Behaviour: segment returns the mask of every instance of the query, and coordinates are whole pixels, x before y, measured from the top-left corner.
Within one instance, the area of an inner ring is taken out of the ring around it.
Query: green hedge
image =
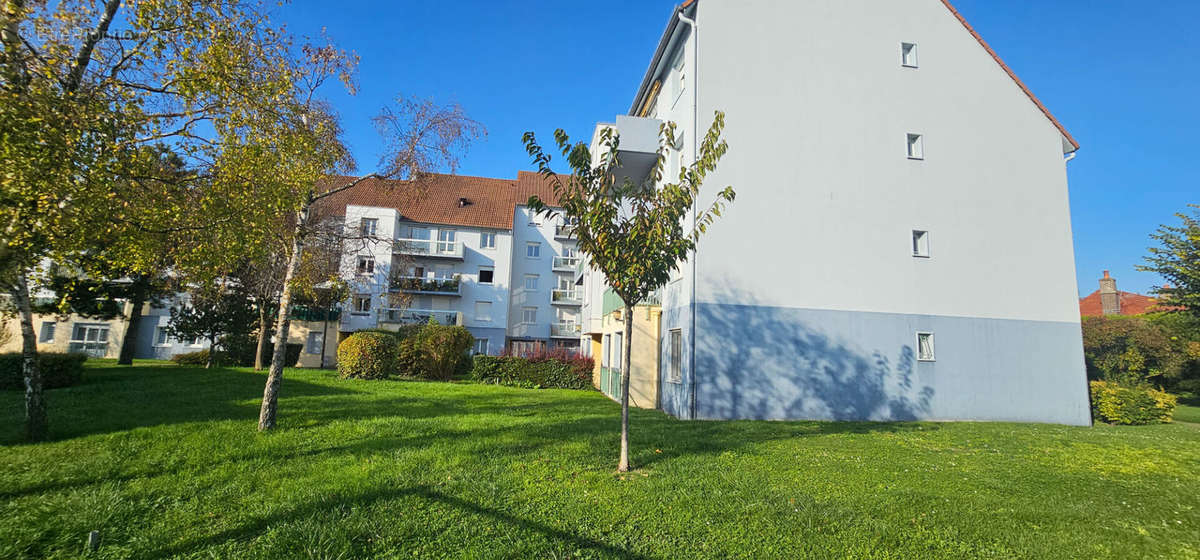
[[[557,388],[583,390],[592,388],[592,360],[584,358],[577,358],[567,361],[552,359],[532,360],[520,357],[475,355],[471,375],[472,379],[484,383],[530,388]]]
[[[467,353],[474,343],[474,338],[464,326],[445,326],[430,322],[418,330],[415,334],[404,339],[399,344],[398,370],[401,374],[435,380],[449,380],[461,369],[460,364],[467,359]]]
[[[38,361],[44,388],[49,389],[73,386],[81,382],[83,373],[83,365],[87,359],[86,354],[75,353],[71,354],[38,352]],[[0,388],[24,390],[24,382],[21,353],[5,353],[0,355]]]
[[[1092,381],[1090,385],[1091,400],[1094,419],[1112,424],[1131,425],[1144,425],[1170,422],[1177,403],[1176,397],[1166,392],[1147,387],[1129,387],[1103,381]]]
[[[219,352],[215,364],[219,366],[234,366],[249,367],[254,365],[253,348],[247,353],[239,351]],[[169,359],[178,365],[187,366],[203,366],[207,364],[209,349],[199,351],[177,354]],[[288,343],[285,349],[285,367],[295,367],[299,360],[303,345]],[[274,347],[270,344],[265,348],[263,363],[269,365],[271,360]]]
[[[357,332],[341,342],[337,350],[337,367],[340,378],[373,379],[384,379],[396,372],[398,345],[395,337],[376,332]]]

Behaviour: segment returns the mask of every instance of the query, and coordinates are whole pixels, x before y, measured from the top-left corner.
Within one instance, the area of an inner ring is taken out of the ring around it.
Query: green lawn
[[[243,370],[207,370],[143,363],[131,369],[95,365],[83,386],[49,392],[54,443],[18,445],[22,396],[16,392],[0,392],[0,558],[80,557],[88,530],[102,532],[101,558],[253,558],[472,557],[543,558],[855,557],[886,558],[1200,558],[1200,424],[1081,428],[1017,424],[679,422],[651,410],[632,413],[634,474],[614,474],[619,407],[598,393],[402,381],[341,381],[329,372],[289,371],[283,386],[280,430],[264,435],[253,430],[264,376]]]

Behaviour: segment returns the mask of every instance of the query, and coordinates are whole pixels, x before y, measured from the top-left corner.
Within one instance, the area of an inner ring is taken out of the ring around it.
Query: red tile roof
[[[535,172],[519,171],[517,180],[515,200],[517,204],[525,204],[532,195],[538,195],[548,206],[557,206],[558,200],[553,189],[553,184],[550,180]],[[560,174],[559,179],[563,181],[568,180],[570,176]]]
[[[1118,291],[1120,315],[1139,315],[1152,311],[1160,311],[1155,308],[1157,302],[1156,298],[1131,292]],[[1082,317],[1103,316],[1100,290],[1097,290],[1080,300],[1080,311]]]
[[[986,51],[1012,79],[1016,84],[1058,129],[1074,150],[1078,150],[1080,146],[1065,128],[1052,114],[1048,109],[1032,92],[1015,73],[999,56],[971,25],[964,18],[951,3],[950,0],[942,0],[942,2]]]
[[[370,179],[319,202],[330,215],[344,215],[346,205],[354,205],[397,209],[403,219],[425,223],[501,229],[512,229],[516,189],[515,180],[443,174],[427,174],[418,179],[409,181]],[[338,176],[325,181],[331,187],[344,184],[355,178]],[[464,206],[459,203],[464,198],[468,201]]]

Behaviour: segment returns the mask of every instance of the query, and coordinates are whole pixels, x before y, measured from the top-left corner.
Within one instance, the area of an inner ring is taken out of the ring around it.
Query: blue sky
[[[545,136],[560,126],[574,136],[587,136],[596,122],[626,111],[674,3],[660,0],[629,2],[515,2],[456,0],[452,2],[346,1],[337,3],[297,0],[276,10],[275,18],[296,34],[317,35],[324,29],[339,45],[360,55],[359,92],[354,98],[335,91],[329,96],[338,108],[361,172],[375,168],[381,143],[369,119],[397,93],[458,102],[489,130],[488,138],[473,145],[457,172],[470,175],[514,177],[518,169],[531,169],[520,143],[521,132],[531,129]],[[1200,203],[1200,158],[1193,138],[1200,127],[1200,38],[1189,26],[1200,18],[1200,3],[1192,1],[1090,0],[1048,0],[1040,2],[998,2],[994,0],[955,0],[957,8],[1082,144],[1079,156],[1069,164],[1072,219],[1081,296],[1093,291],[1101,271],[1110,268],[1122,290],[1143,291],[1161,282],[1155,275],[1134,271],[1150,243],[1149,234],[1191,203]]]

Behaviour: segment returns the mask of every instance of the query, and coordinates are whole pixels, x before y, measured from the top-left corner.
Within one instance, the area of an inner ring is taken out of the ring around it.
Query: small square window
[[[490,268],[480,268],[478,275],[478,282],[482,284],[492,284],[494,280],[494,269]]]
[[[314,331],[308,333],[306,344],[306,353],[311,354],[322,354],[323,337],[323,333]]]
[[[371,308],[371,297],[368,295],[358,295],[354,297],[353,306],[354,312],[362,314],[369,313]]]
[[[922,257],[926,258],[930,257],[930,251],[929,232],[920,230],[912,230],[912,253],[914,257]]]
[[[356,269],[358,274],[373,274],[375,267],[375,261],[374,257],[358,257],[357,265]]]
[[[377,234],[378,219],[374,218],[362,218],[360,224],[361,233],[362,237],[373,237]]]
[[[53,343],[55,338],[57,322],[53,321],[45,321],[41,323],[41,328],[39,336],[39,343]]]
[[[534,291],[538,289],[538,285],[539,275],[525,275],[524,282],[524,286],[525,290]]]
[[[923,142],[923,136],[920,134],[908,133],[906,142],[907,156],[910,159],[914,159],[919,160],[924,159]]]
[[[156,327],[155,336],[155,346],[169,346],[170,338],[168,329],[164,327]]]
[[[913,68],[918,68],[917,53],[917,45],[914,43],[902,43],[902,66]]]
[[[537,307],[525,307],[522,311],[522,323],[537,323]]]
[[[929,332],[917,332],[917,352],[919,361],[935,361],[934,334]]]
[[[485,355],[488,354],[488,350],[489,344],[488,339],[484,338],[479,338],[475,340],[474,353],[477,354],[481,354]]]
[[[494,249],[496,246],[496,234],[494,233],[485,232],[481,234],[480,243],[480,247],[484,249]]]
[[[491,311],[492,303],[485,301],[475,301],[475,320],[481,322],[491,322]]]
[[[527,242],[527,258],[540,258],[540,243],[536,242]]]

